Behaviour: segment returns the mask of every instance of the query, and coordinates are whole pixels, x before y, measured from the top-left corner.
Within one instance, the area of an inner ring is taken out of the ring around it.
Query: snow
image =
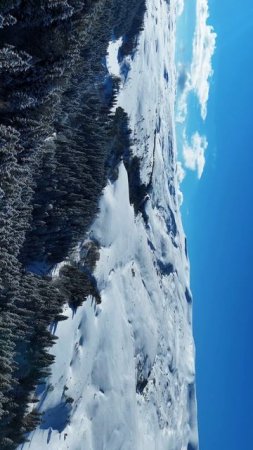
[[[122,40],[109,43],[107,62],[109,72],[122,78],[117,104],[128,113],[134,140],[133,152],[141,158],[141,180],[147,184],[151,182],[151,191],[145,200],[145,209],[148,219],[146,224],[141,214],[135,215],[133,207],[129,202],[128,176],[124,164],[120,163],[117,181],[107,184],[100,201],[100,212],[86,237],[100,243],[100,256],[95,273],[102,301],[98,306],[91,297],[74,313],[66,306],[64,313],[70,318],[57,326],[56,333],[59,338],[52,351],[56,357],[51,374],[40,394],[40,410],[45,413],[43,423],[29,437],[30,443],[23,445],[23,449],[44,450],[176,450],[198,449],[198,440],[195,389],[195,353],[192,332],[192,306],[189,300],[189,265],[185,250],[185,237],[181,221],[179,200],[177,195],[178,185],[174,106],[176,91],[174,56],[176,16],[178,4],[174,1],[147,0],[144,29],[140,34],[138,48],[133,57],[118,63],[117,56]],[[130,68],[126,80],[121,67],[127,63]],[[59,273],[55,267],[54,277]]]
[[[118,63],[118,53],[123,41],[122,37],[117,40],[112,40],[109,44],[108,49],[108,53],[110,56],[110,58],[107,58],[107,66],[110,72],[111,73],[115,76],[120,78],[121,74],[120,71],[120,67]]]

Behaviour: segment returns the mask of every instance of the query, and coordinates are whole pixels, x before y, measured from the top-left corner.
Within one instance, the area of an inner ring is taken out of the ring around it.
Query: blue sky
[[[228,0],[209,0],[210,21],[217,33],[217,46],[213,61],[214,74],[212,78],[208,106],[208,114],[204,125],[200,119],[196,106],[192,103],[188,116],[188,127],[194,129],[197,124],[207,137],[206,163],[202,177],[198,180],[195,172],[188,172],[182,187],[184,195],[183,219],[188,242],[191,265],[191,282],[194,299],[194,331],[197,350],[197,380],[200,450],[252,450],[253,446],[253,351],[253,275],[252,270],[253,248],[253,211],[252,190],[253,168],[253,53],[252,49],[253,35],[253,1],[245,0],[239,4]]]

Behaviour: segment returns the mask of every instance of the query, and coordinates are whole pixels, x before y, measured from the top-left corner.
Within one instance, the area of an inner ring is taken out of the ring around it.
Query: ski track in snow
[[[146,199],[147,226],[140,214],[136,217],[129,201],[128,177],[123,162],[119,167],[119,175],[116,182],[107,184],[100,201],[100,212],[89,232],[91,239],[96,239],[102,246],[95,273],[103,302],[98,307],[90,297],[74,314],[67,306],[64,312],[70,318],[58,324],[56,332],[59,339],[51,352],[57,357],[44,391],[40,393],[40,410],[45,413],[42,425],[29,435],[30,442],[21,446],[25,450],[188,450],[198,449],[195,389],[195,358],[192,334],[191,304],[189,297],[189,265],[185,250],[185,237],[182,226],[177,194],[175,129],[174,125],[175,83],[176,78],[174,62],[176,10],[176,1],[148,0],[143,30],[140,35],[138,47],[133,57],[126,57],[119,67],[117,53],[122,41],[110,42],[107,60],[109,72],[120,76],[122,64],[129,67],[127,79],[123,77],[117,103],[128,113],[134,141],[133,151],[141,160],[141,180],[147,183],[152,182],[151,192]],[[140,392],[136,392],[137,377],[145,381]]]

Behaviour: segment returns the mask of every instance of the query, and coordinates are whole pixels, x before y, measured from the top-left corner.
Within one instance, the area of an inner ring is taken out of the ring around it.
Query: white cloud
[[[176,8],[177,14],[178,16],[182,15],[184,8],[184,0],[177,0],[176,4]]]
[[[212,64],[212,59],[215,49],[217,36],[212,26],[207,23],[209,17],[208,0],[196,0],[196,25],[193,42],[193,54],[190,72],[188,75],[187,81],[179,102],[179,112],[178,121],[183,122],[187,113],[187,99],[190,92],[193,91],[197,95],[200,105],[202,118],[205,120],[207,113],[207,104],[209,95],[210,79],[213,73]]]
[[[181,184],[185,177],[185,170],[184,170],[181,162],[179,161],[178,160],[176,167],[177,178],[178,184]]]
[[[205,136],[201,136],[197,131],[193,136],[192,134],[190,146],[185,138],[185,141],[183,151],[184,163],[185,167],[193,171],[197,171],[198,178],[200,179],[202,175],[204,169],[205,163],[205,152],[207,148],[208,144],[207,140]]]
[[[178,160],[176,167],[177,185],[177,196],[179,205],[181,206],[183,202],[183,194],[180,188],[180,186],[185,177],[186,174],[181,162],[179,161]]]
[[[197,0],[197,26],[195,32],[193,47],[193,58],[191,70],[191,80],[192,86],[198,97],[201,107],[201,114],[203,119],[206,119],[207,109],[207,103],[209,95],[209,82],[213,72],[211,61],[215,50],[216,40],[216,34],[213,29],[213,27],[207,24],[208,16],[209,18],[208,1],[206,0]]]
[[[186,72],[185,73],[185,79],[186,77],[184,88],[179,98],[178,108],[177,117],[177,122],[182,123],[185,121],[187,114],[187,104],[188,96],[191,90],[192,90],[191,85],[191,77],[190,73]]]

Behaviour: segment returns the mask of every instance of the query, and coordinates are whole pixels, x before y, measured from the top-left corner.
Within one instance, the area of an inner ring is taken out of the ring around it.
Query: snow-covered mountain
[[[107,66],[110,74],[122,77],[116,104],[128,114],[132,138],[133,154],[139,158],[141,182],[149,187],[142,201],[142,212],[136,214],[129,200],[129,178],[124,162],[119,163],[117,180],[108,182],[100,201],[100,211],[88,234],[78,247],[74,256],[78,261],[90,242],[95,242],[101,250],[94,274],[101,297],[99,306],[91,297],[74,312],[66,306],[64,313],[70,318],[59,323],[55,331],[59,338],[52,351],[56,358],[45,389],[38,389],[40,411],[44,413],[42,424],[29,436],[30,442],[23,445],[22,449],[39,450],[121,450],[193,450],[198,448],[195,384],[195,358],[192,331],[192,311],[186,241],[181,221],[178,183],[174,109],[176,90],[176,74],[174,62],[176,18],[179,5],[175,0],[147,0],[144,27],[139,36],[137,48],[131,56],[118,58],[122,40],[112,41],[108,46]]]

